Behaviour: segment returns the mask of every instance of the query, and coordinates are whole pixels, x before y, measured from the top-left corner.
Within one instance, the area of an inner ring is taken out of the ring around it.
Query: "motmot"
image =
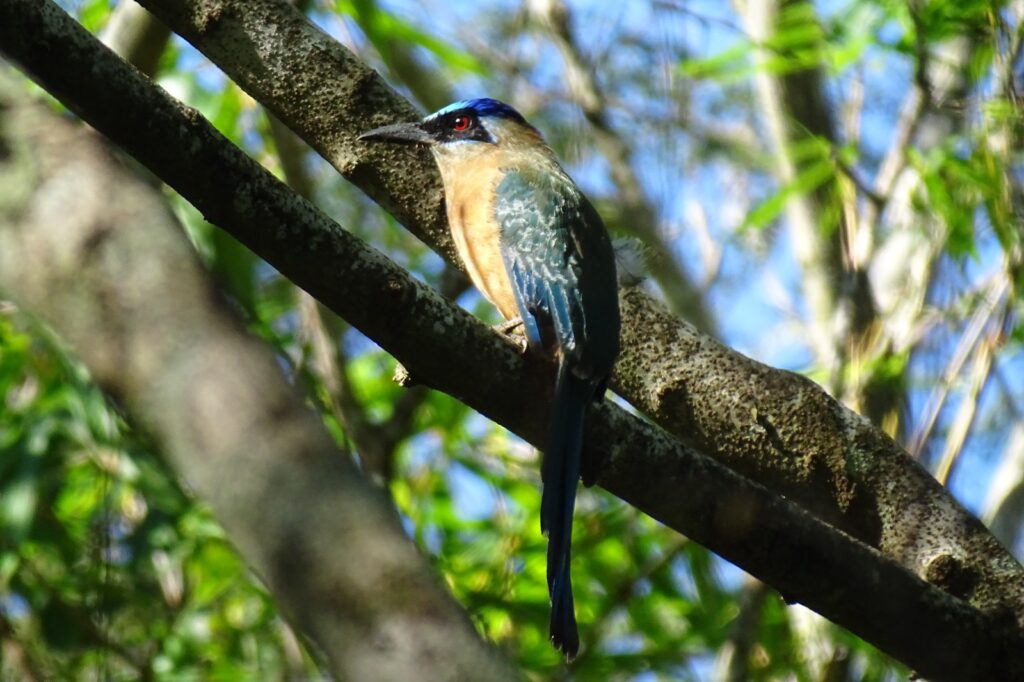
[[[553,355],[558,365],[551,424],[542,463],[541,531],[548,535],[547,578],[551,603],[550,636],[555,647],[571,659],[579,652],[579,637],[573,601],[570,569],[572,520],[581,463],[584,418],[588,404],[602,401],[619,349],[620,319],[615,258],[612,243],[597,211],[561,166],[539,131],[511,106],[492,98],[457,101],[417,122],[385,126],[361,134],[360,140],[384,140],[429,146],[442,176],[449,227],[458,252],[473,283],[508,321],[521,321],[530,350]]]

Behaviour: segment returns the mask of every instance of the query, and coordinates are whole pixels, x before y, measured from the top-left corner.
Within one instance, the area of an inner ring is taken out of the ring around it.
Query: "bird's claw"
[[[492,329],[502,335],[510,339],[517,347],[521,354],[526,354],[528,347],[528,342],[525,336],[515,330],[523,328],[523,322],[521,318],[515,318],[493,326]]]
[[[522,327],[523,323],[522,318],[517,317],[494,326],[495,331],[507,336],[512,334],[517,328]]]

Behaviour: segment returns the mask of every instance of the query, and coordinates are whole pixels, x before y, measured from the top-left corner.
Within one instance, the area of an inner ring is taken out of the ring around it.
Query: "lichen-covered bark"
[[[1024,671],[1019,629],[1021,569],[981,528],[893,444],[804,378],[760,365],[691,330],[638,290],[623,293],[625,351],[615,378],[618,391],[668,430],[777,491],[776,496],[684,446],[674,438],[608,404],[591,414],[591,474],[606,488],[741,565],[794,599],[801,601],[936,679],[983,679],[994,670]],[[211,129],[199,116],[118,69],[118,61],[86,48],[80,35],[46,20],[28,26],[29,8],[49,3],[11,0],[0,6],[0,49],[16,57],[41,83],[166,180],[207,215],[398,357],[419,381],[450,393],[534,443],[544,434],[547,408],[537,397],[550,390],[550,369],[534,356],[519,357],[512,347],[289,193]],[[322,35],[307,45],[305,19],[275,0],[182,3],[146,0],[151,9],[193,40],[256,97],[278,105],[278,115],[304,135],[328,134],[328,140],[308,140],[321,149],[334,149],[352,180],[366,185],[404,218],[439,216],[439,194],[421,194],[433,172],[401,150],[374,157],[351,138],[384,117],[354,119],[350,101],[335,102],[348,128],[335,132],[323,127],[325,100],[299,107],[289,83],[325,49]],[[345,83],[359,82],[378,107],[408,109],[382,86],[370,88],[373,75],[326,72],[323,90],[353,92]],[[218,53],[218,25],[237,46],[246,42],[222,24],[225,13],[236,16],[262,50]],[[915,573],[936,579],[987,611],[983,613],[926,584],[849,536],[872,543]],[[271,61],[289,68],[253,84],[246,75],[264,68],[252,63],[282,35],[291,39]],[[902,524],[910,500],[922,505],[921,523]],[[257,7],[264,21],[243,23],[247,7]],[[843,531],[837,531],[798,509],[794,501]],[[414,224],[418,234],[429,240],[435,226]],[[360,64],[333,57],[330,63],[365,70]]]
[[[617,392],[659,424],[751,477],[787,495],[854,536],[882,550],[918,574],[941,554],[951,555],[973,579],[966,598],[983,609],[1011,610],[1024,627],[1024,569],[892,441],[867,438],[872,429],[805,378],[763,366],[735,352],[710,353],[720,346],[707,336],[681,337],[679,321],[638,290],[627,294],[624,318],[623,354],[616,373]],[[279,0],[144,0],[144,4],[211,58],[245,89],[272,109],[337,168],[439,252],[451,258],[450,239],[444,227],[435,169],[423,156],[402,147],[361,145],[351,140],[369,125],[417,116],[366,67]],[[916,501],[909,510],[924,508],[932,511],[907,517],[907,499]],[[310,63],[308,56],[314,49],[324,63]],[[322,91],[342,94],[325,102]],[[901,526],[903,518],[922,520]],[[370,114],[370,106],[389,114]],[[654,342],[657,329],[667,333]]]
[[[808,380],[758,364],[736,353],[698,354],[694,350],[720,348],[712,339],[695,334],[688,344],[678,335],[679,322],[639,291],[629,293],[624,311],[624,349],[615,378],[618,393],[669,430],[748,475],[782,492],[918,573],[941,553],[951,553],[975,579],[968,596],[978,607],[1010,609],[1024,625],[1024,571],[968,514],[892,441],[882,440],[886,447],[866,448],[861,429],[872,430]],[[367,68],[278,0],[194,0],[143,0],[146,5],[221,66],[242,86],[272,109],[351,180],[392,211],[404,224],[444,255],[451,256],[450,239],[443,227],[441,199],[434,186],[425,193],[424,176],[436,180],[436,170],[422,156],[403,148],[353,144],[352,138],[372,123],[414,117],[407,103],[374,78]],[[915,523],[900,529],[908,497],[935,510],[934,529]],[[308,101],[310,90],[350,94],[325,103],[319,95]],[[303,59],[314,47],[329,69]],[[366,103],[391,113],[386,119],[368,113]],[[652,343],[652,331],[664,330],[668,333]],[[941,547],[926,539],[942,536]],[[333,114],[333,127],[321,123]]]
[[[697,332],[685,322],[668,320],[658,305],[640,292],[630,291],[623,296],[624,317],[635,322],[623,328],[623,351],[614,380],[616,388],[677,437],[811,510],[814,514],[888,555],[909,569],[980,608],[1024,621],[1024,582],[1020,566],[999,542],[893,440],[830,396],[807,378],[760,364]],[[956,580],[940,577],[955,574]]]

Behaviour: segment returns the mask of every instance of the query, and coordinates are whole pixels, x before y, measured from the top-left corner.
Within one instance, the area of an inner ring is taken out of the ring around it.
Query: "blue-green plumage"
[[[600,400],[619,349],[619,315],[613,250],[601,220],[588,201],[556,164],[549,167],[507,170],[496,188],[494,215],[500,226],[499,244],[530,346],[556,350],[559,358],[551,429],[542,467],[541,528],[549,535],[547,574],[552,606],[550,632],[556,647],[574,656],[579,645],[570,574],[572,520],[580,465],[584,415],[589,401]]]
[[[591,204],[559,167],[506,170],[497,186],[494,203],[495,218],[499,224],[502,255],[531,345],[558,349],[582,376],[608,378],[619,349],[619,318],[614,253],[603,223]],[[547,327],[554,337],[542,338],[541,331]]]
[[[584,419],[588,403],[601,400],[619,349],[619,314],[614,253],[600,216],[560,166],[538,132],[515,109],[493,99],[475,99],[454,103],[417,123],[386,126],[364,134],[361,139],[382,139],[430,145],[444,181],[449,221],[456,247],[474,284],[509,318],[520,315],[531,348],[556,355],[558,367],[551,424],[542,466],[541,528],[548,535],[547,574],[552,606],[550,631],[553,644],[572,658],[579,648],[570,574],[572,519],[579,476]]]

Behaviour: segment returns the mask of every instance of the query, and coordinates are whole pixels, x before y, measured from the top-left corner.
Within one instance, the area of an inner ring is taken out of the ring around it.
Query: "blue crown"
[[[467,109],[472,111],[481,117],[497,117],[510,119],[524,125],[530,125],[520,113],[512,107],[498,100],[490,98],[475,98],[452,103],[432,114],[427,118],[433,118],[457,111]]]

